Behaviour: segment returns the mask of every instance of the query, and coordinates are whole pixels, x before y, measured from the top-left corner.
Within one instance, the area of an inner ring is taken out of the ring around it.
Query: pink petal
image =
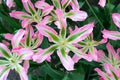
[[[65,58],[59,50],[57,51],[57,55],[58,55],[63,66],[69,71],[74,70],[74,63],[71,57],[66,54],[66,56]]]
[[[118,13],[113,13],[112,16],[112,18],[114,22],[117,26],[118,27],[120,28],[120,14]]]
[[[18,46],[23,37],[25,33],[25,31],[21,29],[14,35],[14,37],[12,39],[12,44],[13,48],[15,47],[19,47]]]
[[[8,75],[10,71],[11,70],[6,71],[0,78],[0,80],[7,80]],[[1,66],[0,67],[0,74],[5,67]]]
[[[8,33],[4,35],[5,39],[12,40],[13,36],[13,34]]]
[[[103,35],[104,38],[108,38],[114,40],[120,40],[120,32],[116,31],[111,31],[103,29],[105,30],[102,31]]]
[[[23,48],[21,49],[20,49],[18,53],[19,53],[19,55],[23,54],[22,60],[31,60],[33,55],[34,55],[33,51],[31,49],[27,48]]]
[[[98,50],[97,55],[98,53],[98,61],[101,62],[107,59],[105,59],[105,54],[102,50]]]
[[[19,73],[20,75],[20,79],[23,80],[28,80],[28,76],[26,70],[22,67],[20,66],[21,73]]]
[[[14,0],[7,0],[6,3],[6,5],[10,8],[15,7],[16,6],[16,2],[15,4]]]
[[[23,20],[21,24],[23,28],[25,28],[30,25],[33,21],[34,20],[30,19],[27,18]]]
[[[79,10],[80,8],[78,1],[79,0],[72,0],[70,4],[72,6],[73,10]]]
[[[25,18],[25,16],[29,16],[27,13],[19,11],[17,11],[9,13],[10,16],[16,18],[17,19],[24,20]]]
[[[43,12],[44,17],[45,16],[49,14],[53,9],[55,7],[51,6],[47,6],[49,7],[45,7],[42,12]]]
[[[37,11],[35,9],[33,3],[31,2],[31,0],[22,0],[22,1],[24,8],[26,9],[27,12],[31,13],[31,14],[34,14]],[[29,9],[29,6],[31,7],[31,9]],[[28,5],[30,5],[28,6]],[[32,9],[32,11],[31,10]],[[33,11],[33,12],[32,12]]]
[[[7,46],[2,43],[0,43],[0,47],[4,49],[5,51],[11,55],[11,53],[9,49],[8,50]],[[1,50],[0,53],[2,56]]]
[[[64,14],[62,10],[58,9],[56,10],[55,11],[55,12],[57,15],[59,23],[56,23],[57,26],[60,26],[60,29],[62,29],[62,27],[67,27],[66,19]]]
[[[37,28],[40,33],[45,36],[48,37],[48,38],[51,43],[52,39],[45,31],[51,32],[52,33],[56,35],[57,35],[57,32],[52,28],[45,25],[41,25],[41,23],[35,26],[37,27]]]
[[[63,0],[61,1],[62,7],[65,5],[67,5],[63,8],[65,8],[70,4],[71,0]]]
[[[113,47],[110,43],[109,44],[108,42],[106,46],[109,53],[109,57],[110,59],[113,55],[115,58],[116,53]]]
[[[49,5],[49,4],[43,1],[38,1],[35,3],[35,7],[41,9],[43,9],[51,5]]]
[[[46,55],[43,54],[45,50],[41,49],[38,49],[38,51],[33,57],[33,61],[38,62],[36,63],[41,63],[46,60],[48,59],[49,61],[50,55],[53,53],[44,54]],[[46,48],[46,50],[47,50],[47,49]]]
[[[73,63],[77,63],[82,57],[79,56],[75,54],[74,55],[72,58],[72,60],[75,62]]]
[[[25,60],[23,66],[27,73],[28,73],[28,68],[29,70],[30,65],[28,60]]]
[[[74,21],[84,21],[87,17],[88,16],[86,12],[84,11],[75,10],[71,10],[71,11],[67,13],[72,13],[74,15],[66,16],[69,18],[73,20]]]
[[[105,78],[105,73],[100,70],[99,68],[95,68],[95,71],[105,80],[107,80],[106,76]]]
[[[106,3],[106,0],[99,0],[98,4],[102,7],[105,7]]]
[[[84,39],[90,34],[91,34],[92,30],[93,32],[94,22],[92,22],[88,24],[83,26],[84,27],[78,28],[77,28],[69,34],[71,34],[69,37],[83,31],[85,31],[83,34],[76,39],[72,41],[72,43],[76,43]]]

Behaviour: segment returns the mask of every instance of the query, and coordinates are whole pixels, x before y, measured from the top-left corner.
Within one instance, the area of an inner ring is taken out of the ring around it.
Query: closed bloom
[[[15,7],[16,6],[16,2],[15,4],[14,0],[7,0],[6,3],[6,4],[8,7],[9,8]],[[2,1],[3,0],[1,0],[1,1]]]
[[[112,18],[117,27],[120,28],[120,14],[118,13],[113,13],[112,16]]]
[[[102,7],[105,7],[106,3],[106,0],[99,0],[98,4]]]

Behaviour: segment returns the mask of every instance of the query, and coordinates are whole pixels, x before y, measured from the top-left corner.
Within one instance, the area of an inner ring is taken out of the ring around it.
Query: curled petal
[[[19,11],[14,11],[16,12],[12,12],[8,14],[12,17],[13,17],[17,19],[23,20],[28,17],[30,17],[27,13]]]
[[[98,4],[102,7],[105,7],[106,3],[106,0],[99,0]]]
[[[120,28],[120,14],[118,13],[113,13],[112,16],[112,18],[114,22],[117,26],[118,27]]]
[[[104,38],[108,38],[114,40],[120,40],[120,32],[116,31],[111,31],[103,29],[105,30],[102,31],[103,35]]]
[[[57,54],[59,57],[61,62],[65,68],[69,71],[74,70],[74,63],[71,57],[69,56],[67,55],[69,54],[64,54],[64,56],[62,52],[61,54],[61,50],[60,52],[58,49]]]

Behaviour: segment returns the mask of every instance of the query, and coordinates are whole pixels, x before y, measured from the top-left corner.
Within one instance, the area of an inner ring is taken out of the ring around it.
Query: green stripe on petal
[[[53,3],[56,8],[61,9],[61,6],[59,0],[52,0]]]
[[[64,27],[62,27],[62,29],[60,33],[61,37],[64,38],[66,37],[66,28]]]
[[[76,54],[76,55],[81,56],[82,54],[83,53],[71,44],[67,44],[67,48]]]
[[[72,35],[67,38],[67,42],[70,42],[76,39],[86,32],[86,30],[84,30],[84,31],[76,33],[77,34]]]
[[[1,47],[0,46],[0,50],[4,57],[8,59],[11,58],[10,52],[9,54],[7,51],[6,51]]]
[[[32,15],[36,14],[35,13],[33,9],[31,7],[29,3],[27,3],[29,9]]]
[[[5,73],[6,72],[11,69],[11,66],[7,66],[9,67],[5,67],[0,73],[0,77],[2,77]]]
[[[60,45],[54,45],[52,46],[46,50],[43,54],[44,55],[54,52],[59,46]]]
[[[30,28],[29,28],[26,40],[26,46],[30,46],[31,45],[30,36]]]
[[[5,60],[0,60],[0,66],[4,66],[2,65],[6,66],[4,65],[9,65],[9,62]]]
[[[57,37],[59,36],[54,35],[52,32],[46,31],[44,32],[47,32],[49,34],[54,42],[59,42],[61,40]]]

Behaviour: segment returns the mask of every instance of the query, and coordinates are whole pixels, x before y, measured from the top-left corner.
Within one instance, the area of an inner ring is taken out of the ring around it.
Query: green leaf
[[[67,42],[71,42],[79,37],[87,31],[85,30],[86,31],[79,32],[70,36],[67,38]]]
[[[0,50],[3,55],[4,55],[4,57],[8,59],[11,58],[10,52],[9,54],[7,51],[6,51],[1,47],[0,46]]]

